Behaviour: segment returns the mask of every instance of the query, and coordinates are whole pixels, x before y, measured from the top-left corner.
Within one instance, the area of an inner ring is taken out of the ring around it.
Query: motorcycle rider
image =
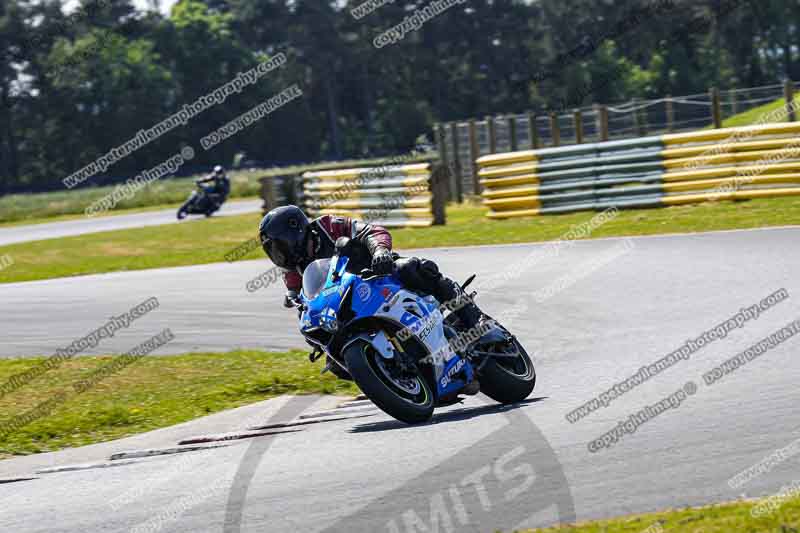
[[[481,322],[484,316],[471,299],[464,293],[459,284],[441,274],[437,265],[431,260],[413,257],[401,258],[392,252],[392,239],[390,233],[381,226],[363,223],[341,216],[325,215],[310,221],[301,209],[292,205],[275,208],[262,218],[259,229],[260,238],[265,252],[275,265],[284,270],[284,280],[287,290],[283,306],[293,307],[302,286],[302,273],[309,264],[318,259],[327,258],[334,256],[336,240],[340,237],[349,237],[354,246],[351,255],[352,271],[358,272],[369,267],[375,274],[382,275],[394,272],[405,287],[414,291],[433,296],[457,315],[466,330],[474,328]]]
[[[203,187],[204,192],[210,201],[216,203],[218,209],[225,201],[230,191],[230,181],[225,172],[224,168],[217,164],[212,171],[214,172],[205,178],[196,181],[196,184],[201,185],[208,183],[212,183],[211,187]]]

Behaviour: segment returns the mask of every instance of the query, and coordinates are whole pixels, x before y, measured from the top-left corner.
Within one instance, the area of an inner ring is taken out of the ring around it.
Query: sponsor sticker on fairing
[[[361,300],[365,302],[371,298],[371,289],[369,285],[365,284],[361,284],[357,289],[357,293]]]

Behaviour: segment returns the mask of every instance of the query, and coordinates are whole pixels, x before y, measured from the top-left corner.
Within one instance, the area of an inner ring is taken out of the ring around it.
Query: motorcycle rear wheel
[[[384,359],[367,341],[358,340],[346,347],[343,356],[350,374],[363,393],[383,411],[398,420],[410,424],[422,423],[431,419],[434,410],[435,399],[427,380],[422,376],[393,376],[392,361]]]

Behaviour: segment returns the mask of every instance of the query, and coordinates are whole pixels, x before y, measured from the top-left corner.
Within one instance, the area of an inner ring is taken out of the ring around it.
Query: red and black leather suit
[[[311,221],[307,230],[313,244],[313,254],[302,259],[296,269],[285,271],[284,280],[289,293],[286,297],[293,300],[302,288],[302,272],[312,262],[318,259],[333,257],[335,251],[335,242],[340,237],[349,237],[354,244],[350,270],[357,272],[369,267],[373,256],[380,247],[392,251],[392,236],[383,226],[362,223],[346,217],[329,215],[325,215]],[[407,289],[420,293],[433,295],[440,303],[461,302],[463,294],[456,283],[442,275],[437,265],[431,260],[413,257],[402,258],[393,253],[396,276]],[[481,313],[473,304],[465,303],[453,306],[466,327],[472,327],[480,321]]]
[[[470,299],[465,296],[459,285],[441,274],[438,267],[433,261],[417,258],[401,258],[392,252],[392,238],[388,231],[381,226],[358,222],[346,217],[326,215],[310,221],[301,209],[293,204],[274,208],[264,216],[259,226],[259,234],[263,249],[274,264],[284,270],[284,279],[288,292],[284,303],[288,308],[295,305],[298,293],[302,287],[302,273],[313,261],[332,257],[336,251],[336,240],[342,237],[350,238],[348,270],[358,273],[367,268],[378,274],[394,273],[406,288],[419,293],[432,295],[442,304],[453,310],[464,328],[472,328],[481,321],[482,314]]]
[[[284,269],[284,280],[287,290],[285,305],[289,307],[302,288],[303,272],[312,262],[333,256],[336,251],[336,240],[340,237],[349,237],[352,244],[349,271],[358,272],[371,266],[374,255],[392,250],[392,236],[384,227],[360,222],[343,216],[324,215],[309,222],[306,232],[304,253],[294,269]],[[465,297],[458,284],[442,275],[437,265],[432,260],[415,257],[401,257],[393,253],[394,271],[401,283],[410,290],[424,294],[430,294],[442,304],[447,304],[457,314],[465,328],[473,327],[481,320],[481,313],[474,303]]]
[[[285,270],[284,279],[287,289],[298,294],[302,286],[302,273],[309,264],[315,260],[332,257],[335,252],[335,241],[341,237],[349,237],[353,243],[354,252],[351,258],[350,269],[357,272],[370,266],[369,261],[379,247],[392,251],[392,237],[384,227],[359,223],[347,217],[325,215],[311,221],[307,231],[313,244],[313,252],[311,256],[307,256],[302,259],[295,270]]]

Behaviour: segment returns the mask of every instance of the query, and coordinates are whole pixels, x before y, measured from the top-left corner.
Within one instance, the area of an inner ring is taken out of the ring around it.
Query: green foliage
[[[82,215],[88,206],[114,191],[116,186],[104,186],[65,191],[29,194],[11,194],[0,197],[0,224],[12,222],[22,222],[35,223],[47,221],[46,219],[66,215]],[[231,182],[230,198],[253,198],[258,196],[261,186],[259,181],[261,177],[296,175],[307,171],[386,164],[387,158],[374,158],[361,160],[323,161],[318,163],[265,169],[252,169],[227,172]],[[142,208],[166,208],[184,202],[188,195],[194,188],[193,181],[201,176],[198,175],[186,178],[160,180],[152,183],[129,199],[123,199],[115,206],[114,211],[124,211]],[[430,161],[437,156],[433,153],[415,158],[409,162]]]
[[[0,436],[0,459],[13,455],[24,455],[107,441],[181,423],[199,417],[285,394],[334,394],[345,395],[357,393],[356,387],[350,382],[337,379],[329,373],[321,376],[319,364],[310,364],[304,352],[272,353],[257,351],[235,351],[221,354],[192,354],[164,357],[146,357],[99,382],[92,388],[78,395],[72,385],[113,361],[113,357],[77,357],[44,374],[22,389],[0,399],[0,423],[8,422],[63,393],[64,401],[56,404],[50,413],[8,435]],[[10,377],[43,362],[42,358],[0,360],[0,381],[5,381]]]
[[[568,525],[532,530],[525,530],[518,533],[648,533],[652,532],[679,533],[797,533],[800,526],[800,498],[795,494],[777,494],[776,499],[776,510],[760,515],[752,512],[759,504],[766,501],[771,495],[756,501],[742,501],[710,506],[692,508],[672,509],[660,512],[612,519],[586,522],[576,525]]]
[[[539,112],[590,103],[705,92],[710,86],[741,87],[775,83],[786,77],[800,78],[800,4],[786,0],[751,2],[735,0],[607,0],[599,3],[586,0],[500,0],[460,4],[429,21],[397,43],[377,50],[372,39],[430,2],[426,0],[397,0],[356,21],[349,10],[364,1],[328,2],[317,0],[180,0],[168,15],[136,12],[129,0],[98,2],[85,0],[78,11],[66,14],[58,3],[6,0],[0,7],[0,193],[11,187],[29,189],[60,188],[60,180],[195,100],[280,51],[289,59],[286,65],[117,163],[91,182],[105,185],[109,176],[130,177],[163,161],[187,144],[196,148],[195,172],[217,163],[230,165],[237,153],[271,164],[375,156],[408,152],[417,136],[430,133],[435,122],[533,110]],[[208,152],[198,148],[200,138],[296,82],[305,95]],[[643,9],[658,2],[664,7],[643,16]],[[546,79],[536,81],[536,74],[547,71]]]
[[[124,230],[10,245],[0,247],[0,256],[7,254],[13,258],[14,264],[0,271],[0,283],[28,281],[98,273],[213,263],[223,261],[226,254],[246,241],[255,238],[260,214],[192,220],[179,224]],[[615,219],[593,233],[593,237],[682,233],[780,226],[794,223],[800,212],[800,197],[788,197],[739,202],[724,202],[645,210],[625,210]],[[413,228],[392,230],[394,247],[398,250],[447,246],[480,245],[511,243],[544,242],[560,238],[571,228],[592,218],[595,212],[489,221],[484,219],[485,207],[455,204],[447,209],[447,225],[423,229]],[[261,259],[265,269],[271,266],[258,246],[242,259]],[[200,249],[196,242],[204,242]]]

